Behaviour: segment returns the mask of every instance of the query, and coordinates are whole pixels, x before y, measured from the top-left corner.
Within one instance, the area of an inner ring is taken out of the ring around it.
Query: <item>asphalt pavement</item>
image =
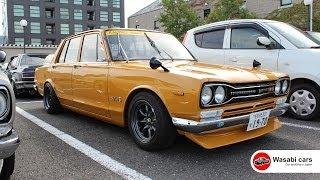
[[[41,127],[22,115],[17,113],[14,125],[21,139],[21,144],[16,153],[16,168],[12,179],[123,179],[129,172],[144,178],[159,179],[280,179],[320,179],[320,174],[261,174],[254,171],[250,165],[250,158],[253,153],[258,150],[320,150],[320,121],[306,122],[284,117],[280,120],[285,123],[282,128],[274,132],[255,139],[211,150],[204,149],[183,137],[178,137],[177,141],[172,148],[154,152],[147,152],[139,149],[133,141],[127,129],[114,126],[89,117],[68,111],[58,115],[50,115],[45,112],[40,98],[27,98],[17,100],[17,107],[29,114],[50,127],[45,126]],[[83,143],[79,148],[74,142]],[[65,135],[73,137],[64,139]],[[97,154],[101,159],[95,158]],[[51,133],[57,131],[60,133]]]

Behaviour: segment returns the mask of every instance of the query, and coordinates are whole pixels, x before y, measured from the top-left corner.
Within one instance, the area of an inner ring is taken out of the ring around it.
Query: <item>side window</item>
[[[102,43],[100,36],[97,34],[93,34],[89,35],[86,35],[84,38],[82,50],[81,57],[81,62],[101,62],[105,59],[104,54]]]
[[[267,48],[263,46],[259,46],[257,43],[257,38],[260,37],[267,37],[255,28],[251,28],[247,27],[249,28],[238,28],[232,29],[231,40],[231,49],[263,49]]]
[[[17,68],[18,64],[19,57],[17,57],[15,58],[11,61],[9,66],[7,67],[10,69],[12,69]]]
[[[223,48],[223,44],[224,40],[225,31],[223,28],[222,30],[218,30],[210,31],[198,34],[195,35],[195,39],[197,46],[204,48],[213,49],[221,49]]]
[[[69,41],[65,42],[64,46],[59,58],[59,62],[57,63],[64,63],[65,62],[66,52],[70,41],[68,40]]]
[[[85,35],[83,43],[82,51],[81,56],[81,62],[96,62],[97,60],[97,50],[98,38],[97,34],[92,34],[90,35]]]
[[[80,47],[81,37],[78,37],[70,40],[66,55],[65,59],[65,63],[70,63],[77,62],[79,49]]]

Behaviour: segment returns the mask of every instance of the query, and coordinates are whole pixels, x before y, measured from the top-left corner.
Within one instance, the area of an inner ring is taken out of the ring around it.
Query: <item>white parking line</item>
[[[125,179],[140,180],[149,180],[150,178],[132,169],[117,161],[88,145],[69,135],[63,132],[49,124],[38,118],[30,114],[22,109],[18,107],[16,107],[16,111],[20,114],[48,132],[55,136],[66,143],[72,147],[76,149],[101,165],[112,171]]]
[[[282,122],[282,124],[287,126],[301,128],[312,130],[320,131],[320,128],[316,127],[309,126],[296,124],[284,122]]]

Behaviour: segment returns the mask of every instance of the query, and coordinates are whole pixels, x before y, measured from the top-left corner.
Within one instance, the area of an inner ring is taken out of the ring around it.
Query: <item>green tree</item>
[[[162,0],[163,8],[164,6],[164,11],[161,15],[159,19],[165,29],[165,32],[167,32],[172,34],[179,39],[189,30],[200,25],[201,24],[199,18],[196,13],[197,12],[193,11],[186,0]]]
[[[296,4],[289,8],[286,8],[278,9],[270,13],[266,18],[267,19],[268,19],[285,22],[290,24],[303,30],[306,30],[308,25],[307,19],[308,15],[308,11],[307,6],[306,6],[302,3],[300,4]],[[320,31],[320,1],[316,1],[313,5],[314,9],[313,10],[314,14],[313,21],[313,31]]]
[[[214,5],[212,9],[213,9],[207,18],[206,21],[208,23],[214,22],[227,20],[234,19],[249,19],[256,18],[256,16],[255,14],[250,12],[245,8],[244,7],[244,1],[242,0],[218,0]]]

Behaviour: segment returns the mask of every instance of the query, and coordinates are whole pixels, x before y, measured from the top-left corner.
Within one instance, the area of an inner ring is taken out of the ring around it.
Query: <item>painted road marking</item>
[[[44,101],[40,100],[42,101],[38,100],[40,101],[30,101],[20,102],[16,102],[16,104],[24,104],[37,103],[41,103]]]
[[[105,154],[84,143],[73,137],[61,131],[53,126],[34,116],[29,113],[18,107],[16,107],[16,111],[24,117],[28,119],[32,122],[48,132],[66,143],[72,147],[76,149],[101,165],[112,171],[122,177],[126,179],[133,180],[148,180],[152,179],[132,169],[117,161]]]
[[[290,123],[284,122],[282,122],[282,124],[287,126],[301,128],[312,130],[320,131],[320,128],[316,127],[309,126],[297,124]]]

